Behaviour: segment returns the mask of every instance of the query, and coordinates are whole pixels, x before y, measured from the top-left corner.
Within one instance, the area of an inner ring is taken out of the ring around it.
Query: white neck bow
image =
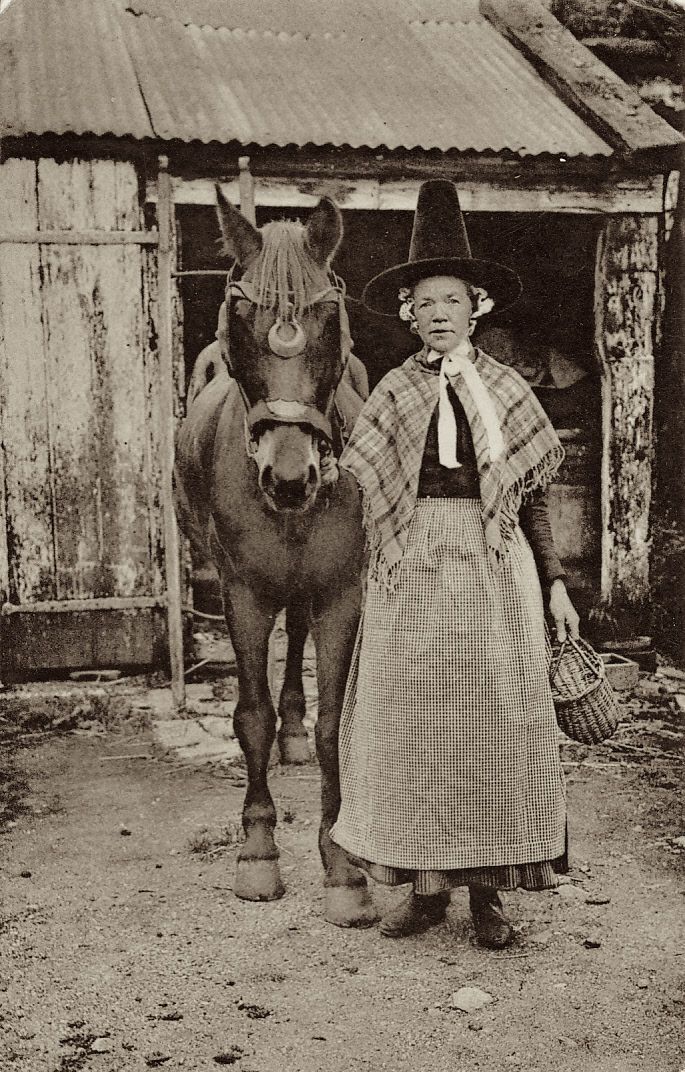
[[[466,354],[473,352],[469,343],[466,350],[463,343],[454,350],[444,355],[431,350],[427,353],[428,362],[435,363],[441,361],[439,377],[438,440],[440,464],[449,469],[459,468],[461,464],[457,458],[457,428],[455,414],[447,393],[447,383],[451,384],[469,416],[469,407],[465,404],[465,393],[469,395],[473,407],[482,421],[487,439],[490,460],[494,461],[504,453],[504,443],[501,428],[493,401],[475,366]]]

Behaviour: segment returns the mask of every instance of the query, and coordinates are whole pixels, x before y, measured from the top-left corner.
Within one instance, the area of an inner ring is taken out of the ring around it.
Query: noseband
[[[228,371],[238,386],[246,410],[246,442],[248,454],[253,455],[255,451],[254,430],[261,424],[298,424],[309,428],[324,440],[324,454],[330,454],[333,447],[334,434],[331,419],[336,383],[324,412],[312,404],[290,399],[276,398],[259,399],[252,404],[235,372],[230,350],[229,329],[232,299],[246,300],[256,307],[260,307],[253,284],[247,280],[235,281],[229,273],[226,290],[225,317],[220,316],[217,335]],[[303,329],[293,314],[293,305],[289,303],[287,317],[278,316],[268,333],[269,351],[282,360],[287,361],[302,354],[306,347],[306,337]],[[344,302],[345,290],[344,282],[334,274],[330,280],[330,286],[314,295],[307,304],[307,309],[319,303],[335,301],[338,305],[341,351],[341,376],[349,360],[350,344],[349,326]],[[284,337],[283,332],[287,326],[292,333],[290,338]]]

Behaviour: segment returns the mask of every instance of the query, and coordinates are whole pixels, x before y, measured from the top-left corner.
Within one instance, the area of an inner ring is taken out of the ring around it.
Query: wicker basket
[[[569,638],[553,649],[550,670],[550,681],[558,725],[569,738],[585,744],[598,744],[612,735],[616,730],[619,719],[619,707],[613,690],[607,678],[603,660],[586,641]]]

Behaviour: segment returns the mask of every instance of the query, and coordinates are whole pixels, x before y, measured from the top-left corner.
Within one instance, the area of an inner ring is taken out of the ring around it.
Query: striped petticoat
[[[555,871],[565,870],[566,844],[565,794],[558,747],[558,732],[549,684],[541,591],[532,553],[521,531],[516,529],[499,575],[493,573],[488,560],[478,499],[418,499],[396,587],[391,591],[370,574],[365,607],[350,672],[340,728],[341,811],[330,836],[378,881],[394,884],[412,881],[420,894],[476,882],[501,888],[539,889],[556,885]]]

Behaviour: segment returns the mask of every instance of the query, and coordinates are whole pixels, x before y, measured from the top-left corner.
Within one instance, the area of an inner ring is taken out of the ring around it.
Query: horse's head
[[[332,274],[329,263],[342,237],[341,213],[331,200],[322,198],[306,225],[288,221],[273,222],[258,230],[227,202],[217,187],[219,218],[226,248],[243,271],[239,281],[230,273],[218,333],[223,357],[240,388],[246,408],[246,447],[257,463],[259,484],[270,506],[277,511],[303,511],[313,504],[322,481],[322,460],[330,454],[333,436],[330,418],[334,394],[350,347],[342,286]]]

